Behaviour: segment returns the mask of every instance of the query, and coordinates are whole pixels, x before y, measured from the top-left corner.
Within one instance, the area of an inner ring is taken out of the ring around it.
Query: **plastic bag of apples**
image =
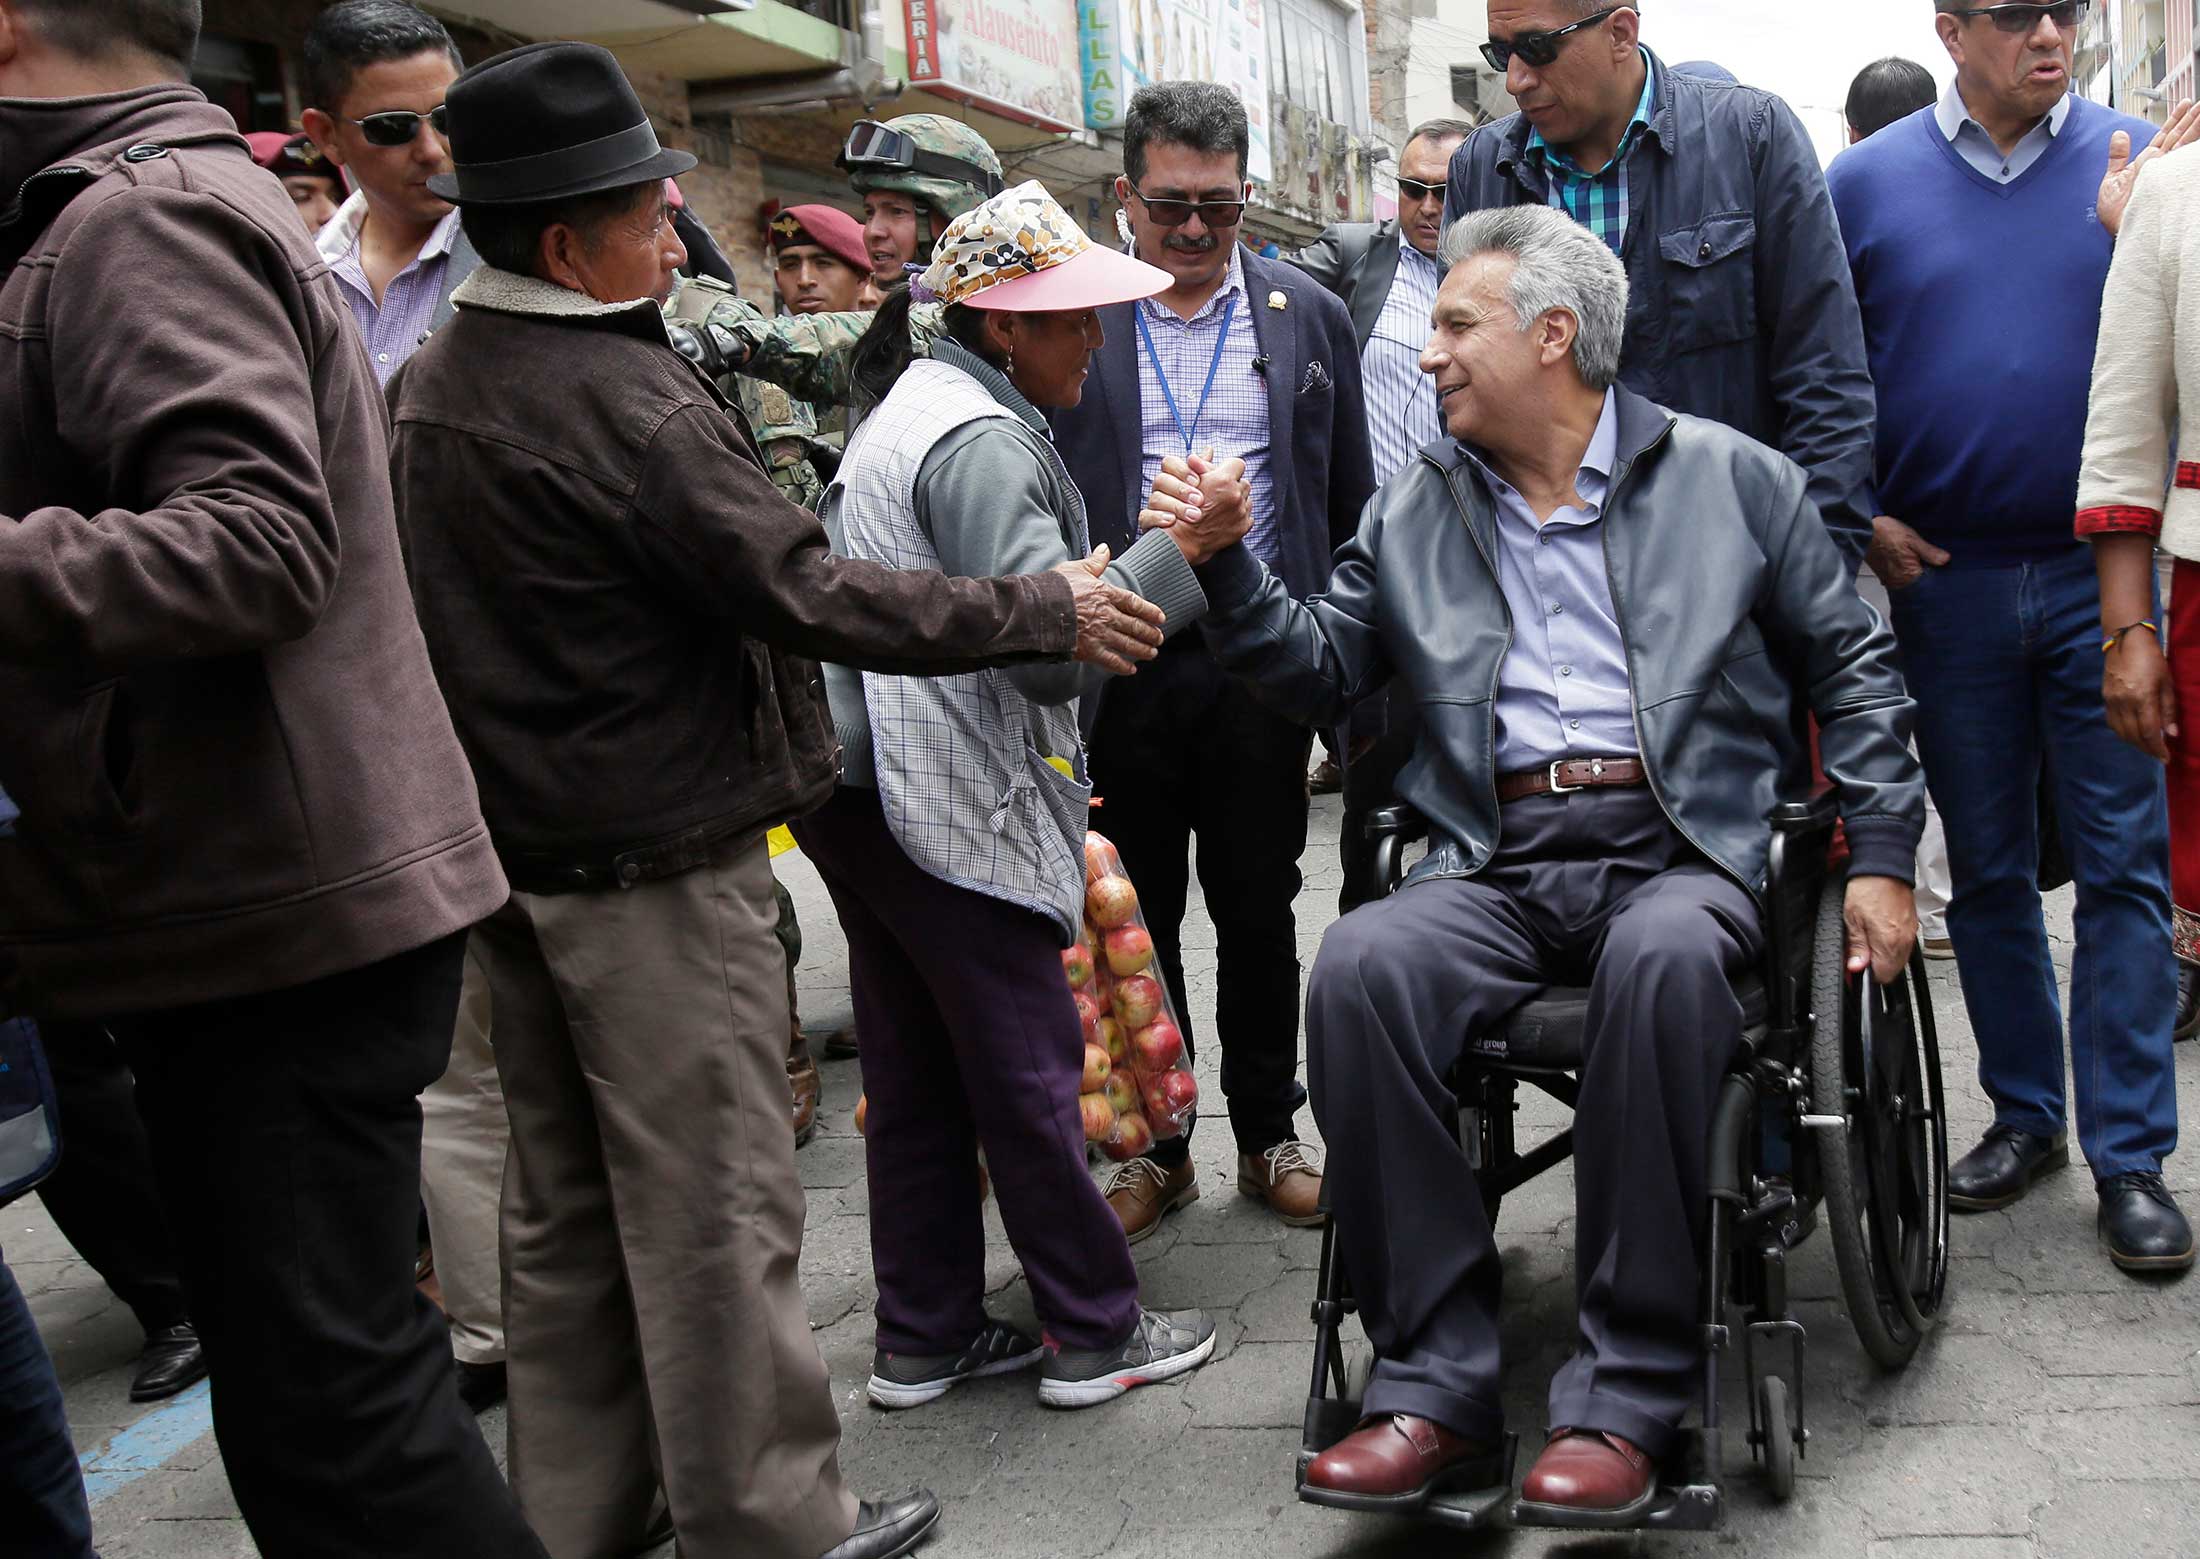
[[[1154,944],[1117,850],[1102,834],[1087,833],[1084,852],[1087,878],[1084,939],[1062,953],[1064,968],[1087,1040],[1081,1102],[1085,1135],[1113,1160],[1125,1161],[1143,1154],[1156,1139],[1181,1136],[1197,1106],[1198,1090],[1172,1003],[1155,961]]]

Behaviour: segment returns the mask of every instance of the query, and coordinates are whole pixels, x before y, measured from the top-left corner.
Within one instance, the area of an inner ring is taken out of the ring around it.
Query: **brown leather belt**
[[[1499,776],[1496,789],[1500,804],[1542,794],[1560,794],[1587,788],[1642,786],[1647,783],[1646,771],[1639,758],[1579,758],[1558,761],[1541,768]]]

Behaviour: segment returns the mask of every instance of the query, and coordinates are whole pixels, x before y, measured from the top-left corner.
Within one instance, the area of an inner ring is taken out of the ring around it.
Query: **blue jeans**
[[[59,1559],[92,1559],[91,1524],[81,1472],[67,1426],[59,1383],[21,1292],[4,1262],[0,1262],[0,1529],[7,1552]]]
[[[1944,819],[1954,891],[1946,917],[1980,1054],[1980,1080],[2000,1122],[2041,1136],[2062,1132],[2067,1117],[2061,1013],[2036,882],[2039,847],[2036,798],[2043,767],[2077,888],[2069,1050],[2080,1145],[2097,1179],[2158,1168],[2177,1142],[2171,1030],[2176,997],[2169,938],[2168,839],[2163,769],[2111,733],[2103,704],[2097,585],[2089,548],[2076,544],[2063,557],[2017,566],[1928,570],[1916,584],[1892,594],[1893,617],[1909,685],[1918,705],[1917,740],[1933,799]]]

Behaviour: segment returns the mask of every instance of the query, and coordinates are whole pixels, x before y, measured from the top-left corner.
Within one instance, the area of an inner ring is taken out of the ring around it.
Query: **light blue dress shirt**
[[[1956,84],[1952,80],[1934,107],[1934,119],[1941,132],[1969,166],[1997,184],[2011,183],[2029,170],[2050,147],[2071,113],[2071,97],[2067,94],[2005,155],[1982,125],[1972,118]]]
[[[1513,643],[1501,664],[1496,700],[1496,763],[1500,775],[1541,768],[1567,757],[1638,757],[1630,675],[1606,567],[1601,522],[1616,454],[1616,399],[1610,391],[1575,481],[1580,507],[1561,507],[1540,523],[1522,495],[1497,475],[1470,446],[1463,446],[1493,496],[1497,520],[1499,582],[1513,620]]]

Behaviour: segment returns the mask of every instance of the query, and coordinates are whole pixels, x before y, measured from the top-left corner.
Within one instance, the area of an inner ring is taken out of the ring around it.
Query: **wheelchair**
[[[1847,974],[1843,878],[1830,868],[1837,821],[1831,794],[1774,810],[1765,901],[1767,940],[1762,966],[1735,978],[1745,1032],[1716,1097],[1708,1145],[1710,1214],[1701,1292],[1704,1354],[1699,1419],[1661,1469],[1652,1508],[1628,1527],[1705,1531],[1724,1524],[1721,1377],[1737,1344],[1748,1391],[1748,1447],[1778,1501],[1793,1495],[1796,1461],[1806,1453],[1805,1329],[1789,1307],[1787,1256],[1822,1220],[1832,1237],[1841,1291],[1863,1348],[1885,1370],[1906,1366],[1941,1313],[1949,1266],[1946,1127],[1935,1022],[1921,953],[1893,985]],[[1525,1084],[1571,1108],[1578,1098],[1588,991],[1551,986],[1467,1047],[1450,1078],[1460,1138],[1493,1226],[1504,1196],[1572,1155],[1571,1128],[1523,1150],[1514,1137],[1518,1090]],[[1296,1467],[1301,1501],[1350,1506],[1305,1484],[1310,1461],[1355,1428],[1374,1357],[1362,1345],[1349,1360],[1340,1328],[1356,1308],[1330,1221],[1323,1223],[1312,1376]],[[1432,1496],[1420,1518],[1466,1531],[1506,1524],[1605,1527],[1607,1520],[1516,1510],[1513,1495],[1517,1437],[1510,1434],[1498,1457],[1504,1480],[1491,1490]],[[1427,839],[1427,823],[1408,808],[1390,807],[1366,818],[1375,882],[1387,894],[1402,881],[1406,846]]]

